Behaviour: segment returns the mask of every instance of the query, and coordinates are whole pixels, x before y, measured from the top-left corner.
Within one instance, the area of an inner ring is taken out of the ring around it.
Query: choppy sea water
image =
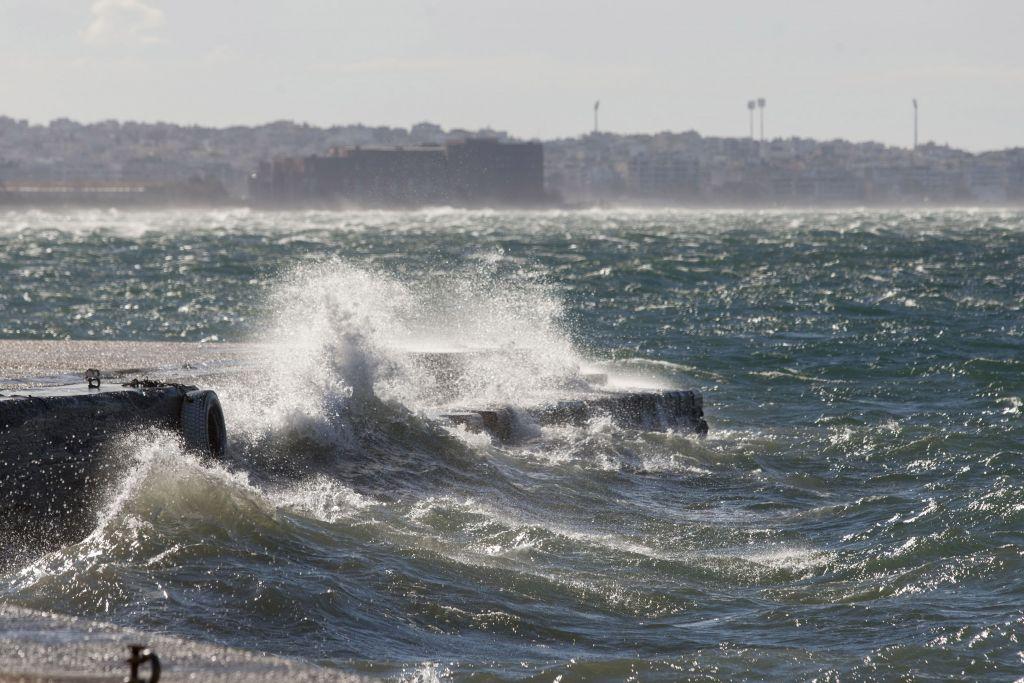
[[[439,210],[409,213],[95,212],[0,214],[0,337],[252,341],[281,346],[281,356],[255,378],[238,377],[219,386],[232,436],[229,461],[215,465],[183,454],[172,434],[129,435],[117,444],[133,461],[90,537],[0,575],[0,600],[292,657],[342,669],[408,679],[588,679],[982,677],[1012,680],[1024,671],[1024,213],[995,211],[689,212],[685,211],[479,212]],[[548,427],[511,446],[437,425],[425,413],[437,400],[430,382],[403,362],[402,349],[463,346],[521,350],[525,364],[481,364],[465,388],[465,401],[502,400],[552,390],[579,365],[595,365],[626,382],[702,389],[710,437],[625,430],[600,420],[581,428]]]

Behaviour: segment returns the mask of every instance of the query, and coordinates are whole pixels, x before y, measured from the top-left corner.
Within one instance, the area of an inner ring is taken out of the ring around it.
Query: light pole
[[[753,100],[749,100],[747,103],[747,107],[749,111],[749,134],[752,141],[754,140],[754,110],[757,103]]]
[[[599,131],[598,124],[598,114],[600,103],[598,99],[594,104],[593,110],[594,118],[594,127],[593,131],[595,134]]]
[[[766,101],[763,97],[757,99],[757,105],[760,111],[760,139],[763,144],[764,141],[764,110],[766,105]]]
[[[913,103],[914,117],[913,140],[913,148],[916,152],[918,145],[918,102],[915,97],[912,101]]]

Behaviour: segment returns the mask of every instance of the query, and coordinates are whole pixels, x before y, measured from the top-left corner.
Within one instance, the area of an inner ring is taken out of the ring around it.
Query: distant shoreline
[[[89,211],[144,212],[240,210],[268,213],[314,212],[339,213],[393,212],[398,213],[437,212],[535,212],[539,213],[562,212],[621,211],[654,212],[664,211],[721,212],[794,212],[907,211],[1024,211],[1024,201],[1013,203],[968,203],[946,202],[942,203],[864,204],[845,203],[827,204],[689,204],[610,202],[531,206],[468,206],[446,205],[395,206],[310,204],[290,205],[269,205],[239,201],[228,201],[221,203],[166,203],[113,205],[101,203],[33,204],[14,203],[6,204],[0,203],[0,215],[41,211],[55,213]]]

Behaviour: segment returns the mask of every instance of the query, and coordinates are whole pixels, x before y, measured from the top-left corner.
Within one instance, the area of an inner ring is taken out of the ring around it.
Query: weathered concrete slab
[[[654,431],[680,430],[705,435],[708,430],[703,411],[703,398],[700,392],[688,390],[665,390],[649,392],[606,393],[522,408],[512,406],[448,411],[440,414],[440,418],[478,432],[485,432],[501,441],[513,441],[517,434],[524,432],[525,422],[543,426],[560,424],[580,426],[597,417],[608,416],[621,427]]]
[[[128,644],[145,644],[161,658],[161,682],[187,681],[221,681],[235,683],[261,683],[288,681],[299,683],[328,681],[351,682],[371,680],[369,678],[248,651],[211,645],[174,637],[121,628],[108,624],[0,604],[0,683],[17,681],[46,682],[66,681],[120,683],[129,672],[125,662]],[[148,674],[148,669],[142,668],[140,674]]]
[[[254,346],[246,344],[170,342],[30,340],[0,340],[0,394],[5,390],[80,382],[83,371],[89,368],[98,368],[109,378],[142,374],[155,375],[168,371],[212,369],[237,362],[253,353]]]

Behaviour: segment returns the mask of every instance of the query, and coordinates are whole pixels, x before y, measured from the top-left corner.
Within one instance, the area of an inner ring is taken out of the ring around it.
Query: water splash
[[[790,678],[1011,677],[1020,669],[1018,595],[1024,570],[1019,540],[1024,514],[1020,456],[1022,215],[1018,212],[709,212],[596,210],[591,212],[220,213],[17,215],[0,226],[0,269],[18,286],[0,295],[4,336],[252,339],[270,350],[252,373],[219,385],[233,432],[233,462],[217,465],[181,455],[175,443],[150,434],[132,445],[120,501],[112,500],[92,537],[1,578],[0,596],[9,603],[61,610],[383,674],[615,678]],[[708,440],[622,429],[610,421],[535,430],[526,444],[508,446],[432,423],[431,408],[463,401],[516,401],[568,390],[576,364],[626,384],[701,386],[713,426]],[[461,351],[467,379],[443,386],[426,353]]]

